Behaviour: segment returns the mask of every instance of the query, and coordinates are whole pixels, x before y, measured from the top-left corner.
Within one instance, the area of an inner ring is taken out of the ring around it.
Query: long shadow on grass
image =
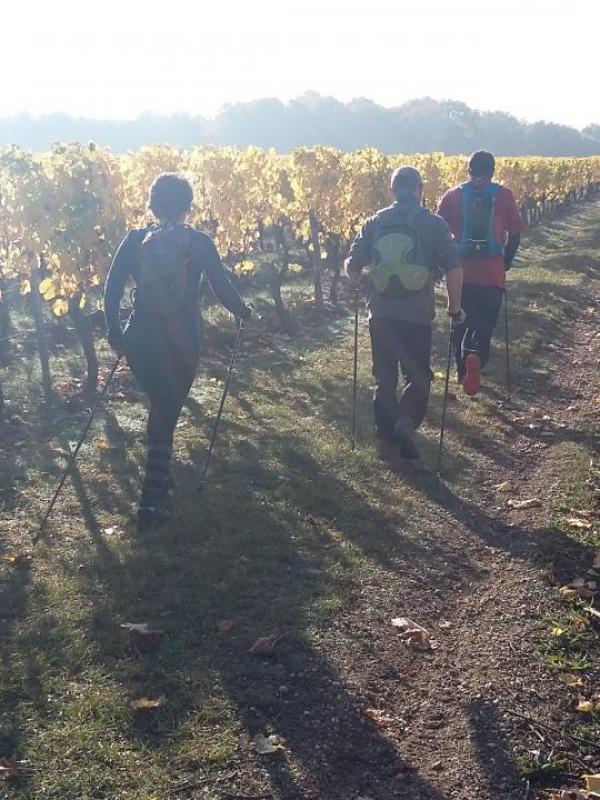
[[[401,589],[410,594],[410,582],[426,584],[434,569],[447,569],[449,560],[465,576],[474,572],[462,557],[419,540],[401,509],[387,515],[361,497],[342,477],[327,470],[296,436],[270,430],[241,432],[234,427],[237,444],[226,447],[227,455],[201,499],[191,502],[196,473],[181,476],[189,494],[181,508],[182,524],[135,537],[119,559],[98,548],[89,571],[77,577],[94,610],[88,634],[98,642],[105,666],[130,697],[166,694],[170,704],[164,712],[144,717],[132,713],[128,736],[155,748],[171,748],[178,742],[184,753],[201,734],[204,745],[195,744],[196,759],[183,759],[184,775],[208,775],[220,789],[236,757],[239,776],[226,779],[241,791],[264,789],[264,769],[268,772],[271,790],[286,800],[315,796],[343,800],[361,793],[382,800],[409,790],[414,798],[442,800],[443,796],[413,773],[395,746],[362,712],[365,702],[346,687],[337,669],[315,641],[316,632],[346,604],[360,586],[353,574],[358,551],[370,562],[394,573],[402,562]],[[118,622],[149,622],[165,630],[163,645],[157,653],[136,656],[118,632]],[[226,745],[220,757],[201,753],[209,744],[219,751],[222,719],[207,717],[206,708],[218,696],[226,707],[233,707],[243,726],[232,749]],[[247,651],[256,637],[287,632],[276,659],[258,658]],[[280,735],[284,749],[270,758],[259,759],[248,739],[261,732]],[[235,628],[226,635],[214,630],[219,619],[234,620]],[[286,463],[285,481],[281,479],[279,457]],[[268,454],[260,461],[252,457],[257,453]],[[223,482],[223,471],[235,479]]]

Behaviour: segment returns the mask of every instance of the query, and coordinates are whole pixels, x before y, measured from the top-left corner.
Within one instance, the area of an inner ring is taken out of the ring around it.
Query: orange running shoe
[[[480,359],[478,354],[474,353],[469,353],[465,360],[465,365],[466,373],[463,382],[463,387],[464,393],[468,396],[474,396],[480,391]]]

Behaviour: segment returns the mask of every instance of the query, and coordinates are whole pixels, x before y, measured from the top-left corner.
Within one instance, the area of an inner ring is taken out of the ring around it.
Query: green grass
[[[31,570],[0,562],[0,757],[14,752],[31,763],[19,781],[0,786],[0,798],[151,800],[182,784],[204,782],[223,791],[243,773],[243,791],[293,798],[293,787],[326,786],[309,743],[310,717],[319,718],[323,698],[340,714],[356,704],[332,648],[331,625],[371,591],[385,591],[401,609],[413,589],[454,572],[460,580],[473,566],[440,529],[425,484],[387,472],[377,461],[371,435],[369,362],[366,324],[361,325],[359,447],[353,455],[348,444],[351,407],[351,320],[332,316],[317,323],[308,313],[296,338],[270,334],[263,323],[254,322],[244,342],[209,481],[201,496],[197,484],[226,369],[226,354],[232,338],[216,313],[208,352],[177,431],[176,498],[180,521],[169,529],[138,535],[130,522],[144,451],[145,405],[134,391],[131,401],[111,400],[100,414],[48,531],[34,552]],[[585,297],[589,273],[597,268],[591,243],[600,209],[596,206],[534,234],[510,280],[515,406],[523,410],[554,391],[546,343],[557,336]],[[8,457],[0,462],[3,497],[0,555],[25,550],[84,418],[83,410],[60,399],[51,410],[40,410],[38,366],[29,358],[17,358],[3,376],[5,397],[24,421],[10,425]],[[507,464],[504,442],[510,437],[510,414],[502,405],[504,398],[503,342],[498,336],[483,398],[475,403],[462,398],[450,406],[445,475],[449,491],[468,505],[494,470]],[[437,377],[422,444],[426,469],[434,465],[443,380]],[[118,625],[147,622],[165,632],[159,647],[141,653]],[[251,746],[256,733],[279,734],[286,754],[265,766]],[[68,347],[53,350],[55,377],[82,374],[79,353]],[[253,657],[247,651],[257,637],[285,632],[274,659]],[[564,503],[592,502],[587,487],[579,497],[584,458],[561,497]],[[442,314],[437,327],[433,369],[444,372],[446,323]],[[165,708],[140,712],[129,707],[134,698],[166,696]],[[564,669],[575,669],[579,644],[570,639]],[[233,631],[218,633],[216,623],[234,619]],[[562,644],[544,652],[547,659],[563,654]],[[99,451],[95,440],[107,438],[111,448]],[[133,386],[122,376],[120,389],[130,394]]]

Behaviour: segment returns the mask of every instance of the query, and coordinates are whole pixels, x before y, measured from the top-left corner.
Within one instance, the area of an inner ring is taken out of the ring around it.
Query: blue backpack
[[[459,186],[462,198],[462,234],[459,244],[460,253],[465,258],[476,258],[498,256],[503,255],[503,246],[496,241],[493,228],[493,222],[497,196],[501,186],[494,182],[482,187],[476,187],[469,181]]]

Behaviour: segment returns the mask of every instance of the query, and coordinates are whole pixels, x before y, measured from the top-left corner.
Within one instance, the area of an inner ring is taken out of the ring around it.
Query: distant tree
[[[166,143],[185,149],[204,144],[244,146],[252,145],[286,152],[302,146],[326,145],[346,151],[374,147],[385,153],[409,153],[441,151],[451,154],[468,153],[480,147],[488,148],[499,155],[530,155],[563,156],[600,154],[600,125],[590,125],[582,131],[563,125],[547,122],[526,123],[505,112],[480,112],[459,101],[438,101],[427,97],[412,100],[393,108],[383,107],[366,98],[359,98],[346,103],[310,90],[286,104],[275,97],[228,105],[212,120],[184,113],[166,115],[147,112],[132,120],[101,120],[72,117],[62,113],[47,114],[37,118],[24,113],[0,120],[0,145],[14,143],[33,150],[48,149],[55,141],[80,142],[92,140],[118,151],[137,149],[143,145]]]

